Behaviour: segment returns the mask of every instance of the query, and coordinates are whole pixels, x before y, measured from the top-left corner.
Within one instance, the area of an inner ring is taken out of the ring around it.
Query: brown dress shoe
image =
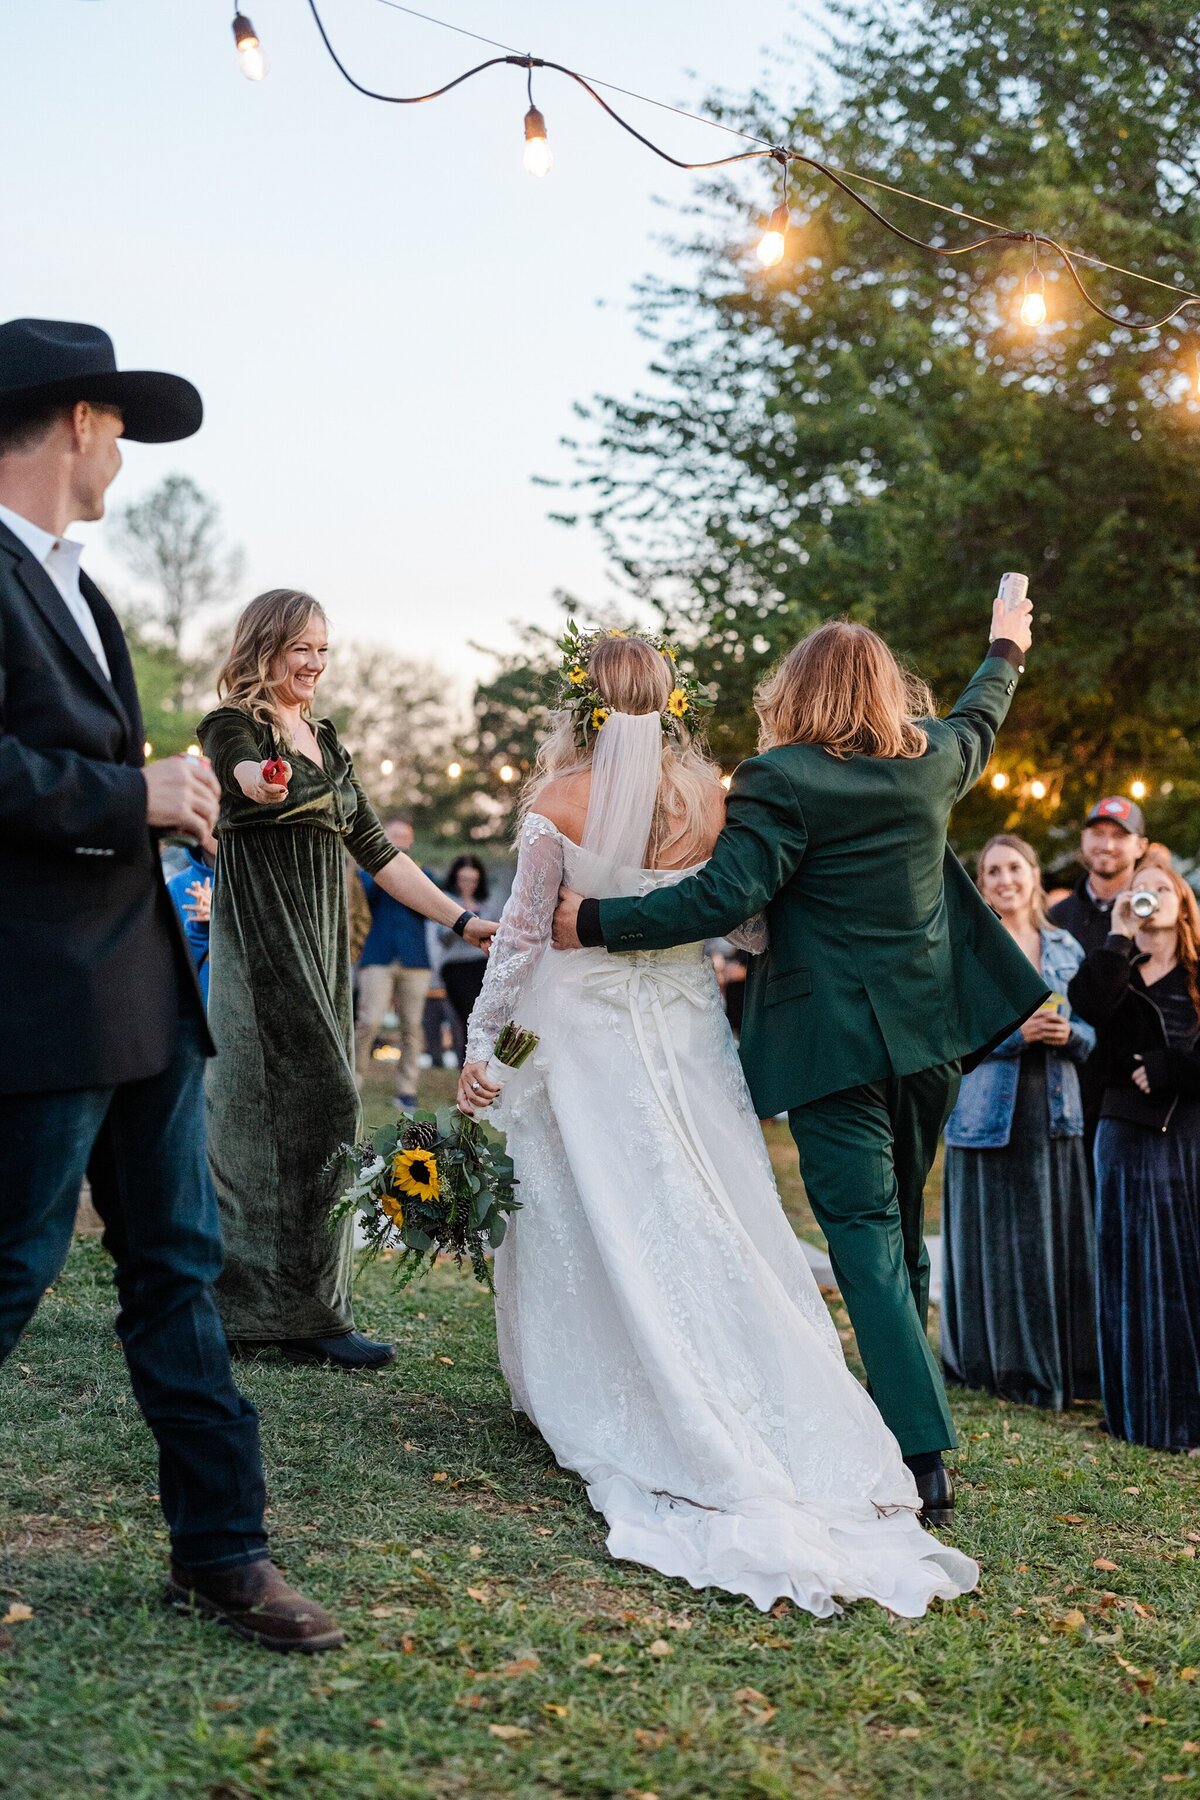
[[[209,1570],[187,1570],[172,1563],[166,1597],[171,1604],[217,1620],[239,1636],[275,1651],[315,1653],[336,1648],[345,1642],[344,1634],[329,1613],[288,1584],[274,1563],[265,1559],[228,1568]]]

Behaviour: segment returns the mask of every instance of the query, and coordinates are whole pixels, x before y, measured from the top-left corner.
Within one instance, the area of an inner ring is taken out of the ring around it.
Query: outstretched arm
[[[1024,672],[1025,657],[1031,644],[1031,604],[1027,599],[1012,607],[1000,596],[994,601],[988,654],[946,720],[958,739],[962,758],[962,771],[955,798],[961,800],[980,778],[993,751],[996,735],[1008,712],[1019,675]]]
[[[807,831],[799,799],[792,784],[777,763],[765,756],[748,759],[736,772],[727,798],[726,821],[707,866],[694,876],[640,899],[619,899],[584,903],[579,914],[579,941],[613,950],[658,949],[726,934],[763,909],[796,872],[806,848]],[[559,942],[559,924],[556,920],[555,942]]]
[[[530,974],[550,940],[551,922],[563,874],[563,842],[549,821],[537,814],[530,814],[522,827],[514,882],[493,943],[484,982],[468,1022],[466,1060],[459,1083],[459,1105],[470,1112],[493,1101],[499,1090],[486,1079],[486,1065],[502,1027],[514,1018]]]

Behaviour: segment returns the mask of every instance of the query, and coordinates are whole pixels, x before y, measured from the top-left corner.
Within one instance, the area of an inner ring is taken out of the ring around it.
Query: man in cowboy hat
[[[288,1586],[268,1557],[257,1414],[233,1385],[228,1350],[210,1289],[221,1263],[218,1217],[203,1142],[202,1073],[211,1046],[190,961],[163,883],[155,835],[163,830],[185,832],[211,850],[219,788],[201,760],[180,756],[143,768],[143,729],[128,649],[116,615],[79,564],[80,546],[64,536],[71,521],[100,519],[107,489],[121,466],[119,437],[162,443],[194,434],[203,419],[199,393],[177,375],[118,370],[111,340],[94,326],[21,318],[0,325],[0,1362],[7,1356],[65,1261],[85,1171],[115,1265],[120,1334],[136,1398],[159,1447],[159,1489],[173,1547],[169,1594],[273,1649],[320,1650],[343,1641],[330,1615]]]

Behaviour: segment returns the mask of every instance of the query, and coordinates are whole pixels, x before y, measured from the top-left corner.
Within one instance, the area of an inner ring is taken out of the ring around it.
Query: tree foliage
[[[242,571],[242,554],[223,545],[218,508],[190,477],[172,473],[140,501],[124,507],[117,516],[116,545],[136,576],[149,585],[153,623],[178,660],[184,657],[184,636],[197,616],[233,597]]]
[[[1145,336],[1091,314],[1044,252],[1049,322],[1037,333],[1015,322],[1028,249],[934,258],[897,240],[814,173],[792,166],[793,230],[784,264],[765,275],[753,261],[743,182],[712,182],[695,214],[681,279],[640,286],[634,308],[655,349],[650,382],[631,399],[601,397],[582,409],[577,494],[635,593],[682,625],[701,672],[721,686],[715,740],[726,761],[753,748],[752,686],[780,652],[821,618],[843,613],[870,621],[951,700],[978,660],[997,575],[1007,567],[1028,571],[1037,602],[1037,646],[996,762],[1011,778],[1004,796],[981,787],[955,816],[963,842],[1014,823],[1040,841],[1068,836],[1098,792],[1151,782],[1151,828],[1186,853],[1200,845],[1200,799],[1191,741],[1200,730],[1196,506],[1200,424],[1186,321]],[[1042,231],[1178,286],[1200,279],[1200,26],[1182,0],[1138,0],[1098,7],[1074,0],[920,0],[890,18],[844,9],[833,64],[835,104],[779,117],[761,94],[713,108],[726,121],[1003,224]],[[1101,303],[1132,323],[1170,308],[1162,291],[1080,266]],[[866,189],[908,232],[955,247],[980,228]],[[1035,773],[1048,784],[1044,803],[1028,794]],[[775,203],[764,171],[760,199]]]

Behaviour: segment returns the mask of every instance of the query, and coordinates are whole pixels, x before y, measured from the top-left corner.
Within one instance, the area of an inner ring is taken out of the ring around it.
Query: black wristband
[[[606,946],[600,922],[600,901],[595,898],[584,898],[580,904],[576,924],[576,931],[582,945],[586,947],[605,948]]]
[[[461,938],[465,937],[466,928],[475,916],[470,910],[463,910],[451,927],[452,931]]]

